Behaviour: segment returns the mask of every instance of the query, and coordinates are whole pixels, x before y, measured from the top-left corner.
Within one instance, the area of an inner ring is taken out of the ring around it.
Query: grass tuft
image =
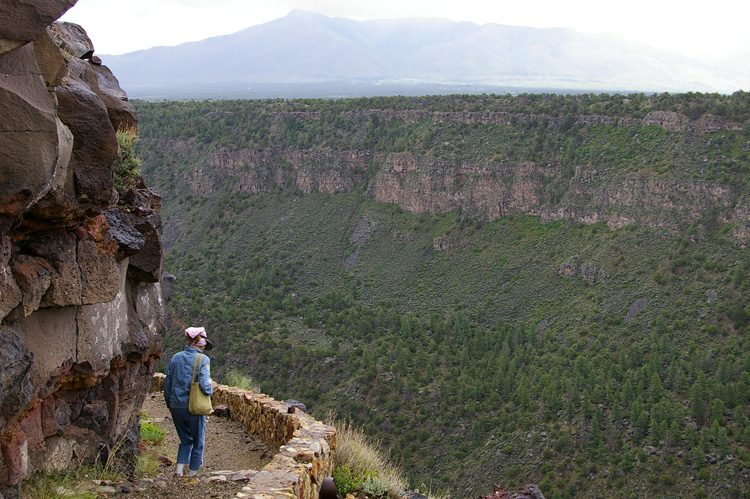
[[[236,369],[232,369],[226,374],[225,381],[227,385],[251,391],[255,393],[261,393],[260,385],[250,376],[243,373]]]
[[[333,478],[339,493],[344,494],[361,491],[372,496],[396,499],[407,489],[407,482],[400,470],[388,460],[379,443],[371,441],[362,430],[347,423],[335,422],[329,416],[328,423],[335,427],[337,432],[337,448],[335,453]]]

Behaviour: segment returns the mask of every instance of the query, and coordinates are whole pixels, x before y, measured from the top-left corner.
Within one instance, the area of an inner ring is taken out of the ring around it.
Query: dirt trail
[[[236,422],[226,418],[214,416],[208,416],[206,427],[206,441],[204,451],[204,468],[207,473],[222,470],[240,471],[245,470],[259,470],[266,464],[275,453],[275,449],[249,433],[243,426]],[[171,419],[170,412],[165,406],[162,392],[150,393],[143,405],[143,412],[148,416],[147,420],[157,423],[166,433],[164,443],[168,449],[170,458],[175,459],[179,443],[179,439]]]
[[[175,477],[175,464],[167,465],[156,478],[141,480],[128,486],[127,497],[135,499],[200,498],[233,498],[248,481],[241,479],[245,474],[239,472],[251,470],[259,470],[270,461],[276,450],[248,432],[242,425],[229,419],[211,415],[207,420],[204,456],[204,466],[197,478]],[[163,444],[166,448],[166,456],[174,462],[176,458],[179,440],[161,392],[150,393],[143,404],[144,420],[156,423],[166,432]]]

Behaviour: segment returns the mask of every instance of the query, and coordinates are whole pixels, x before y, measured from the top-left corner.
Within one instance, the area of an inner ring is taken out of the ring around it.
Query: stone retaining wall
[[[224,405],[228,407],[230,418],[242,424],[251,433],[278,449],[271,462],[255,475],[236,497],[252,499],[318,499],[320,487],[324,477],[331,476],[333,468],[333,456],[336,446],[336,436],[334,428],[317,421],[309,415],[300,411],[289,413],[289,406],[266,395],[223,385],[216,385],[212,397],[213,406]],[[152,391],[163,391],[164,375],[159,373],[154,376]]]

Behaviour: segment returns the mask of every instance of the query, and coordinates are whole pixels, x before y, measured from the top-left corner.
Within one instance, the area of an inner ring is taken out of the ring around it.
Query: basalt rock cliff
[[[165,327],[160,213],[161,198],[136,177],[130,190],[116,190],[114,186],[121,155],[116,130],[136,128],[136,111],[110,71],[93,54],[93,45],[79,25],[53,22],[74,4],[75,0],[10,1],[0,7],[0,265],[0,492],[9,498],[18,494],[19,484],[35,470],[60,468],[84,460],[103,459],[118,441],[134,447],[139,437],[139,413],[161,351],[161,335]]]
[[[537,215],[542,221],[573,220],[588,224],[605,223],[613,230],[630,225],[646,226],[669,233],[675,233],[708,218],[718,223],[733,224],[730,236],[742,248],[750,242],[750,201],[738,186],[689,173],[690,169],[699,170],[696,148],[678,158],[669,174],[655,174],[651,165],[639,171],[625,171],[611,166],[605,158],[583,164],[565,165],[553,158],[541,160],[512,160],[417,152],[413,150],[393,151],[320,147],[241,148],[199,143],[193,139],[181,140],[155,133],[143,139],[147,165],[157,164],[154,153],[169,157],[174,164],[187,165],[185,177],[169,184],[176,195],[192,194],[202,196],[228,186],[234,192],[256,193],[290,189],[306,194],[348,192],[358,188],[379,202],[396,204],[412,213],[445,213],[458,211],[472,219],[493,220],[510,215]],[[436,129],[455,126],[521,127],[525,124],[545,122],[548,130],[555,133],[563,126],[564,117],[504,112],[436,112],[417,110],[372,109],[341,112],[337,117],[354,130],[369,118],[384,123],[402,122],[407,126],[428,122]],[[674,135],[690,136],[692,141],[711,144],[712,135],[743,130],[744,124],[709,115],[693,120],[677,112],[653,111],[641,118],[627,118],[598,115],[572,116],[572,126],[586,128],[604,126],[614,129],[643,130],[654,126]],[[301,128],[322,122],[325,116],[316,112],[267,113],[267,133],[281,144],[291,121]],[[229,110],[217,109],[215,113],[231,114]],[[639,147],[637,132],[632,140]]]

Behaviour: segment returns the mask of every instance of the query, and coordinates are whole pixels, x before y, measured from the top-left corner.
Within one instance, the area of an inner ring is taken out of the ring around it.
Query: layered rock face
[[[647,226],[666,233],[676,233],[696,223],[733,224],[729,237],[743,248],[750,244],[750,199],[735,183],[688,174],[688,168],[677,159],[671,172],[660,176],[648,171],[624,172],[609,166],[606,159],[585,165],[563,165],[553,158],[547,161],[489,160],[460,158],[447,154],[328,148],[305,148],[283,147],[234,149],[212,145],[201,146],[194,140],[158,139],[150,137],[144,140],[146,150],[159,151],[160,156],[172,158],[175,164],[188,165],[185,176],[172,184],[177,196],[189,193],[202,196],[228,186],[238,192],[256,193],[290,189],[306,194],[348,192],[358,189],[382,203],[392,203],[411,213],[444,213],[460,211],[463,216],[484,220],[494,220],[510,215],[537,215],[542,221],[573,220],[584,223],[605,223],[613,230],[630,225]],[[339,116],[350,123],[362,123],[364,117],[382,123],[397,120],[409,123],[451,124],[512,126],[545,121],[550,130],[560,129],[570,117],[574,125],[584,127],[605,125],[611,128],[632,127],[656,127],[697,137],[722,131],[733,132],[744,129],[745,124],[709,115],[694,120],[672,111],[653,111],[638,119],[591,115],[552,116],[491,111],[443,112],[420,110],[359,109],[341,112]],[[267,134],[284,142],[282,123],[291,119],[312,122],[326,119],[324,112],[269,112]],[[436,250],[447,249],[448,241],[437,241]]]
[[[576,166],[574,176],[567,178],[560,166],[532,163],[490,164],[404,153],[371,153],[367,151],[243,149],[212,148],[201,150],[188,141],[152,141],[151,147],[172,153],[179,161],[194,164],[187,177],[176,187],[198,195],[214,192],[224,183],[230,182],[235,191],[255,193],[291,188],[306,194],[347,192],[360,188],[379,202],[396,204],[411,213],[443,213],[461,211],[465,216],[491,221],[509,215],[537,215],[542,221],[573,220],[589,224],[604,222],[613,230],[630,225],[648,226],[666,232],[677,232],[711,214],[721,223],[735,224],[729,236],[742,248],[750,244],[750,201],[730,185],[698,180],[665,178],[638,173],[619,174],[604,168]],[[554,200],[556,188],[564,187],[564,195]],[[368,175],[371,162],[378,166],[374,175]],[[174,195],[185,195],[180,189]]]
[[[13,498],[19,483],[35,470],[61,468],[85,460],[105,457],[117,441],[133,447],[139,438],[139,414],[161,351],[161,335],[165,329],[164,298],[162,291],[161,199],[138,179],[131,179],[136,187],[119,193],[114,187],[120,154],[116,130],[136,128],[136,114],[113,74],[93,55],[94,47],[80,26],[53,22],[76,2],[72,0],[9,1],[0,7],[0,251],[0,493]]]

